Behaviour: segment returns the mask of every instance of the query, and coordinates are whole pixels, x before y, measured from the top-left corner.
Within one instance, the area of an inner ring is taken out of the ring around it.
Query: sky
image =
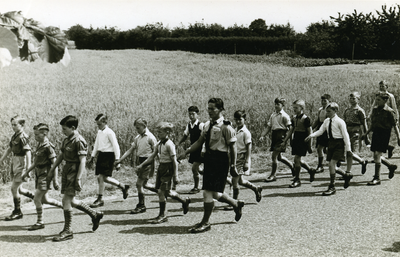
[[[218,23],[226,28],[235,24],[248,27],[253,20],[261,18],[265,20],[267,25],[276,24],[285,24],[289,22],[296,32],[305,32],[308,25],[324,20],[330,20],[330,16],[337,17],[339,12],[343,14],[350,14],[354,11],[367,13],[381,10],[382,5],[396,6],[396,1],[392,0],[294,0],[238,0],[234,1],[230,0],[137,0],[0,0],[0,13],[11,11],[21,11],[26,18],[32,18],[41,22],[46,26],[56,26],[65,31],[72,26],[79,24],[87,28],[91,26],[95,28],[102,27],[116,27],[122,30],[132,29],[138,26],[143,26],[149,23],[161,22],[171,29],[182,25],[186,27],[197,22],[208,24]]]

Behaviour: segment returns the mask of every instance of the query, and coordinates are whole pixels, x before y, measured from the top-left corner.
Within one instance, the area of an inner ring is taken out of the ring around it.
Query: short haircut
[[[331,101],[331,95],[327,94],[323,94],[321,97],[321,100],[326,100]]]
[[[78,126],[79,122],[78,118],[72,115],[69,115],[67,116],[60,121],[60,125],[63,126],[65,126],[69,128],[75,127],[75,130]]]
[[[326,108],[327,110],[328,108],[334,110],[332,111],[338,112],[339,108],[339,105],[337,103],[333,102],[332,102],[328,104]]]
[[[234,117],[235,119],[239,119],[243,118],[246,119],[246,114],[245,110],[238,110],[234,113]]]
[[[297,105],[301,107],[302,107],[303,111],[305,108],[305,101],[301,99],[297,99],[299,100],[295,100],[293,103],[293,105]]]
[[[196,106],[191,106],[188,108],[188,112],[194,112],[199,113],[199,108]]]
[[[388,87],[388,84],[386,80],[383,80],[379,82],[379,85],[383,85],[387,87]]]
[[[147,127],[147,122],[144,118],[140,117],[141,118],[137,118],[134,122],[134,126],[139,125],[143,125],[141,126]]]
[[[389,99],[389,95],[385,92],[378,92],[376,95],[376,97],[379,97],[386,101]]]
[[[108,119],[108,117],[104,114],[100,114],[96,116],[95,121],[100,121],[106,123],[107,123]]]
[[[35,130],[49,131],[49,126],[47,124],[43,123],[40,123],[36,125],[32,128]]]
[[[283,98],[277,97],[276,99],[275,97],[274,103],[277,104],[283,104],[281,105],[285,106],[286,100],[287,99]]]
[[[17,116],[12,117],[10,121],[11,122],[14,120],[19,124],[22,126],[26,125],[25,124],[25,119],[19,116],[19,115],[15,115]]]
[[[166,122],[161,122],[157,124],[156,128],[162,130],[163,130],[168,133],[172,133],[173,129],[173,127],[174,127],[172,123]]]
[[[212,103],[216,105],[214,106],[222,111],[225,110],[224,107],[224,103],[222,99],[220,98],[211,98],[208,102],[208,103]]]
[[[353,91],[350,95],[350,97],[354,97],[358,99],[360,99],[361,95],[359,92],[354,91],[354,93]]]

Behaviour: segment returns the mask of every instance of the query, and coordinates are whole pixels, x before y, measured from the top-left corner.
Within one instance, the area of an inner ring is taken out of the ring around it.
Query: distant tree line
[[[344,15],[339,13],[337,17],[330,17],[329,21],[325,20],[310,24],[305,33],[296,33],[290,23],[285,25],[273,24],[268,26],[264,19],[255,19],[248,27],[235,25],[225,28],[218,24],[206,24],[202,22],[191,24],[187,27],[181,26],[170,29],[161,23],[149,24],[125,31],[120,31],[114,27],[108,28],[85,28],[80,25],[75,25],[66,31],[68,38],[75,41],[77,49],[94,49],[98,50],[129,49],[174,50],[180,50],[204,53],[248,54],[267,54],[282,50],[292,50],[305,57],[320,58],[329,58],[382,59],[400,59],[400,5],[388,8],[385,4],[380,12],[366,14],[355,11],[351,14]]]

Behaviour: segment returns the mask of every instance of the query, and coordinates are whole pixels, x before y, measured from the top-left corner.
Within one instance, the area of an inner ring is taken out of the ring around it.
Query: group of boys
[[[52,240],[62,241],[74,238],[71,226],[74,207],[88,214],[92,219],[94,232],[98,227],[104,213],[92,209],[103,205],[104,182],[121,188],[123,198],[127,199],[130,186],[122,183],[111,177],[114,168],[119,169],[120,163],[134,152],[137,177],[136,187],[139,201],[131,215],[146,212],[144,188],[157,193],[159,198],[159,215],[149,222],[156,224],[168,221],[166,207],[166,198],[169,197],[181,202],[184,215],[189,211],[190,198],[183,198],[172,187],[179,183],[178,170],[178,161],[190,154],[189,161],[192,165],[194,186],[189,193],[194,194],[199,192],[200,173],[204,176],[202,184],[204,207],[202,220],[189,229],[192,234],[207,231],[212,227],[209,220],[214,208],[214,200],[226,203],[230,206],[224,209],[234,210],[236,222],[241,219],[244,202],[238,199],[240,185],[247,187],[255,193],[256,201],[260,202],[262,198],[262,188],[244,179],[243,175],[250,175],[252,142],[251,135],[245,124],[246,113],[243,109],[234,113],[235,128],[223,117],[224,103],[221,98],[211,98],[208,102],[209,121],[202,123],[198,120],[199,109],[195,106],[188,107],[189,121],[179,144],[184,143],[189,136],[191,145],[178,157],[176,153],[175,145],[170,138],[173,131],[173,125],[168,122],[158,123],[156,132],[159,142],[147,127],[147,121],[143,118],[136,119],[134,125],[138,133],[129,150],[120,157],[120,150],[115,133],[107,125],[107,115],[99,114],[95,119],[99,129],[90,159],[86,163],[87,147],[85,139],[77,132],[78,120],[75,116],[68,116],[61,120],[60,124],[66,137],[62,144],[61,153],[57,158],[53,146],[47,138],[49,128],[47,124],[40,123],[34,127],[35,138],[38,143],[33,164],[31,166],[31,149],[29,145],[28,138],[23,129],[25,120],[17,115],[10,120],[15,133],[11,139],[9,147],[0,160],[0,164],[12,152],[12,165],[11,171],[13,178],[11,189],[14,200],[14,210],[6,220],[15,220],[23,217],[20,207],[20,193],[34,200],[37,212],[37,222],[29,230],[44,229],[42,204],[49,204],[63,208],[65,221],[63,230]],[[355,154],[359,141],[364,140],[369,145],[368,133],[373,132],[370,150],[374,152],[375,172],[373,180],[368,185],[380,185],[380,168],[382,163],[389,167],[389,178],[393,177],[397,166],[390,163],[382,155],[388,148],[392,128],[394,128],[400,146],[400,136],[397,124],[398,116],[396,105],[392,102],[393,110],[386,103],[390,96],[387,91],[387,84],[383,81],[369,116],[371,123],[368,129],[364,110],[358,105],[360,95],[357,91],[349,95],[350,106],[344,113],[344,120],[337,115],[339,107],[327,93],[321,97],[322,107],[318,110],[317,120],[312,124],[310,118],[304,113],[306,105],[305,101],[300,99],[293,102],[294,115],[290,117],[284,110],[285,98],[275,98],[275,111],[271,114],[266,127],[259,140],[264,141],[266,134],[271,133],[272,171],[266,182],[276,181],[277,161],[281,161],[292,170],[293,181],[289,187],[294,188],[301,186],[300,171],[303,166],[310,174],[310,182],[314,181],[316,173],[323,172],[323,159],[326,148],[330,174],[330,185],[323,195],[331,195],[335,193],[335,181],[336,173],[341,174],[345,180],[344,187],[348,187],[353,176],[351,172],[353,158],[362,165],[361,173],[365,174],[367,161]],[[90,206],[74,198],[82,189],[82,175],[85,171],[86,164],[91,167],[97,158],[95,171],[98,181],[98,197]],[[61,190],[63,197],[62,203],[49,197],[47,193],[52,182],[55,189],[59,187],[57,180],[58,167],[64,159],[65,163],[63,168]],[[311,152],[311,140],[317,136],[318,162],[317,169],[312,168],[300,158]],[[32,170],[35,170],[35,195],[21,186]],[[286,148],[289,139],[294,157],[294,164],[282,155]],[[153,176],[156,156],[159,161],[155,185],[151,185],[148,180]],[[224,192],[227,181],[233,185],[233,198]],[[339,162],[347,160],[346,172],[341,171]],[[205,169],[200,169],[202,162]]]

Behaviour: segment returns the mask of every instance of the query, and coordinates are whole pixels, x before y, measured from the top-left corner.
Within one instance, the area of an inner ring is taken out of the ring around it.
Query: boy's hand
[[[307,136],[305,139],[305,142],[309,142],[311,140],[311,136]]]
[[[119,159],[117,160],[115,160],[114,165],[115,166],[119,165],[121,162]]]
[[[263,142],[265,138],[266,137],[262,136],[259,138],[259,142]]]
[[[308,149],[307,150],[310,155],[312,152],[313,152],[311,144],[308,144]]]
[[[79,192],[82,190],[82,186],[81,179],[76,179],[75,182],[75,190]]]
[[[29,178],[30,178],[29,173],[27,173],[24,169],[21,176],[22,181],[27,182]]]
[[[177,160],[178,161],[179,161],[186,158],[186,154],[185,153],[181,153],[183,154],[180,154]]]
[[[240,175],[238,173],[235,165],[234,167],[233,164],[230,168],[230,174],[232,177],[236,177]]]
[[[93,164],[94,158],[92,157],[91,156],[87,162],[86,161],[86,166],[88,169],[92,169],[93,168]]]
[[[249,169],[250,166],[248,162],[245,162],[243,167],[244,175],[249,176],[250,174],[250,167]]]
[[[55,179],[53,179],[53,184],[54,190],[59,190],[59,184],[57,180]]]
[[[121,166],[119,160],[116,160],[114,163],[115,169],[118,171],[119,170]]]
[[[173,181],[175,185],[178,185],[180,182],[179,177],[177,176],[173,176]]]

